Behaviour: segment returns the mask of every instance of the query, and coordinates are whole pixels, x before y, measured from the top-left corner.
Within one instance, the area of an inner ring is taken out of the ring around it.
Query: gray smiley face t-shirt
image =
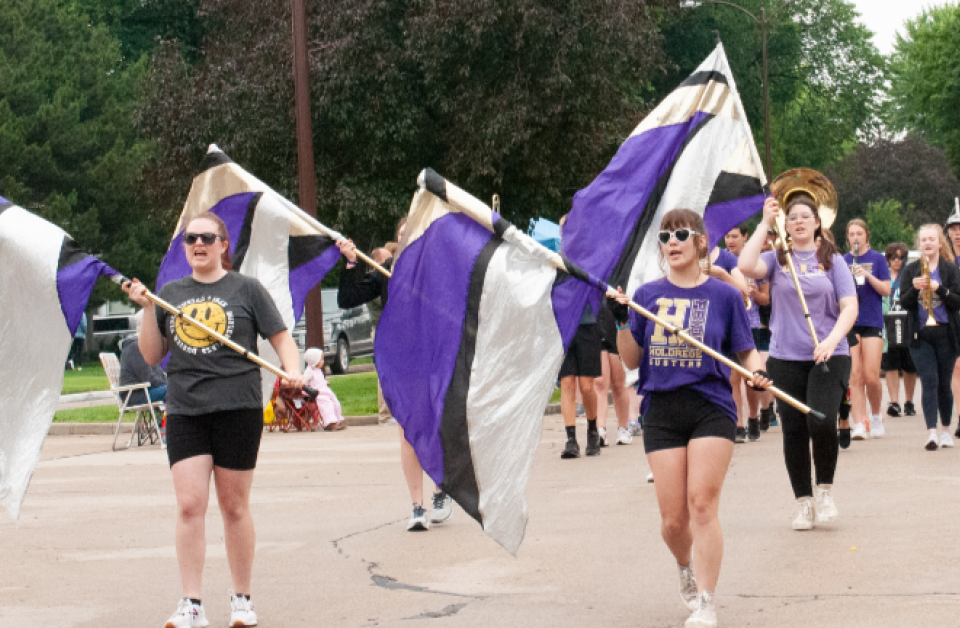
[[[262,408],[260,367],[242,355],[214,340],[191,324],[156,307],[157,322],[161,333],[167,340],[170,353],[168,369],[167,412],[172,415],[196,415],[226,410]],[[255,354],[258,336],[268,338],[287,328],[271,296],[259,281],[234,272],[229,272],[217,282],[205,284],[188,277],[164,285],[158,296],[185,313]]]

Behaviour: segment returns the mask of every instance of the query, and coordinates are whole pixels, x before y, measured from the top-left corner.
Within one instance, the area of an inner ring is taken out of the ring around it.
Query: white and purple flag
[[[656,235],[664,213],[676,208],[692,209],[704,217],[711,251],[729,230],[763,209],[766,180],[749,126],[721,43],[702,65],[641,122],[600,175],[587,187],[577,193],[563,231],[564,253],[571,261],[587,271],[632,294],[640,285],[663,276],[659,261]]]
[[[515,554],[523,538],[528,515],[524,493],[542,427],[542,418],[567,347],[575,333],[590,287],[557,270],[563,267],[562,258],[534,241],[485,205],[427,169],[412,204],[390,284],[389,299],[379,323],[375,351],[384,396],[428,475],[509,552]]]
[[[98,259],[83,252],[73,239],[60,228],[0,197],[0,383],[0,503],[13,518],[18,518],[21,505],[55,412],[63,384],[64,368],[74,336],[97,278],[118,276],[117,272]]]
[[[335,266],[341,254],[334,242],[343,236],[305,215],[301,210],[234,162],[215,145],[211,145],[193,182],[172,241],[158,273],[156,292],[168,282],[180,279],[192,273],[182,243],[183,231],[192,219],[208,210],[223,220],[228,230],[231,261],[234,269],[244,275],[257,278],[272,296],[289,330],[293,330],[303,311],[307,293]],[[260,340],[257,351],[261,357],[279,366],[279,359],[267,340]],[[264,377],[265,399],[269,399],[273,377]]]

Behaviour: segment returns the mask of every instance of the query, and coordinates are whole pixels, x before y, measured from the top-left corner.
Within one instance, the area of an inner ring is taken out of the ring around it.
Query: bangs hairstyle
[[[208,220],[216,224],[216,233],[222,237],[224,243],[228,245],[221,257],[221,264],[223,269],[228,271],[233,270],[232,262],[230,257],[229,236],[226,225],[222,219],[212,212],[206,211],[193,218],[187,225],[187,227],[194,222],[201,219]]]
[[[870,244],[871,234],[866,222],[860,218],[854,218],[847,223],[845,232],[846,238],[847,236],[848,249],[850,248],[849,241],[849,232],[850,228],[854,226],[858,226],[863,229],[866,234],[867,238],[867,244]]]
[[[920,233],[925,230],[934,230],[937,234],[939,242],[939,253],[940,257],[954,263],[956,258],[952,250],[952,247],[946,237],[941,225],[933,223],[927,223],[918,228],[915,240],[915,248],[919,250]]]
[[[906,258],[909,252],[909,249],[906,243],[900,242],[895,242],[889,244],[886,248],[884,254],[888,264],[895,255],[899,254],[904,258],[902,262],[906,263]]]
[[[832,268],[834,255],[838,254],[838,250],[833,241],[832,237],[826,237],[821,223],[814,232],[814,240],[818,245],[816,257],[819,264],[828,272]],[[813,198],[805,193],[801,192],[793,195],[785,210],[785,217],[789,216],[793,209],[799,206],[810,210],[816,220],[820,222],[819,214],[817,205]],[[780,266],[787,265],[786,256],[781,246],[777,250],[777,259]]]
[[[668,211],[664,216],[661,223],[660,230],[674,231],[681,228],[687,228],[697,232],[701,236],[706,236],[706,229],[702,216],[690,209],[679,208]],[[695,236],[694,242],[698,258],[702,262],[705,258],[707,262],[704,272],[709,274],[710,266],[710,252],[707,246],[701,246],[699,242],[699,236]],[[666,261],[663,253],[663,245],[658,243],[659,265],[664,274],[668,274],[665,265]]]

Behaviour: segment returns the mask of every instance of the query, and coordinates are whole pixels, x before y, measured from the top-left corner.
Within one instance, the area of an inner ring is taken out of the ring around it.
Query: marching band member
[[[722,560],[723,540],[718,515],[720,493],[733,451],[736,429],[729,368],[699,350],[689,346],[651,321],[627,310],[628,297],[622,294],[611,306],[617,320],[619,352],[627,369],[639,367],[645,406],[643,433],[644,447],[654,476],[662,523],[661,534],[678,563],[683,603],[693,612],[685,624],[685,628],[711,628],[717,625],[714,595]],[[659,234],[661,259],[668,263],[667,277],[640,286],[633,298],[636,303],[681,327],[720,353],[739,356],[740,362],[755,375],[751,384],[764,388],[770,384],[760,367],[741,292],[704,272],[700,263],[708,254],[703,218],[689,209],[673,209],[664,216]]]
[[[823,234],[817,202],[805,192],[796,192],[786,198],[786,231],[792,239],[794,264],[820,343],[815,347],[801,309],[793,280],[788,273],[786,255],[782,250],[761,253],[767,229],[772,228],[780,213],[780,204],[771,197],[765,203],[761,226],[746,244],[739,260],[739,268],[747,278],[770,281],[772,309],[770,326],[772,337],[767,368],[778,387],[824,414],[827,419],[818,421],[785,404],[780,404],[785,462],[798,505],[798,514],[792,525],[795,530],[810,530],[816,523],[834,522],[838,515],[832,492],[839,450],[836,421],[838,410],[848,385],[851,366],[846,336],[856,320],[858,310],[854,282],[835,246]],[[817,488],[815,499],[811,476],[811,440]],[[820,366],[824,361],[828,366],[828,371]]]
[[[950,385],[954,368],[960,353],[960,269],[953,263],[955,259],[939,224],[925,224],[918,230],[916,248],[920,251],[921,259],[907,265],[902,272],[900,301],[907,314],[907,337],[911,339],[910,352],[922,383],[921,402],[928,432],[925,450],[934,451],[941,447],[953,447],[953,441],[947,428],[937,435],[937,412],[944,428],[950,427],[953,410],[953,396]]]
[[[913,402],[917,380],[917,372],[911,358],[903,327],[906,316],[900,304],[900,299],[902,270],[905,264],[909,250],[905,243],[896,242],[888,245],[884,255],[890,269],[891,294],[888,298],[889,308],[884,318],[890,322],[887,326],[887,349],[881,360],[881,370],[884,374],[890,401],[887,414],[892,417],[900,417],[902,411],[905,416],[913,416],[917,413]],[[902,408],[899,403],[900,376],[902,372],[905,392],[905,402]],[[905,340],[901,345],[897,336]]]
[[[870,405],[869,426],[869,436],[880,439],[884,434],[883,420],[881,411],[882,389],[879,375],[883,350],[883,299],[890,294],[889,271],[885,257],[869,247],[870,232],[864,220],[857,218],[848,222],[846,230],[849,252],[843,257],[854,277],[859,301],[859,313],[856,323],[850,333],[859,342],[851,344],[850,350],[852,363],[850,388],[852,412],[855,423],[852,435],[853,440],[863,440],[867,438],[867,401]]]

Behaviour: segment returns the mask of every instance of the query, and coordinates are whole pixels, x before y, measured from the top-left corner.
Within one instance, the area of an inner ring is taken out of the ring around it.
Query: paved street
[[[563,433],[559,416],[547,416],[528,493],[530,519],[526,539],[516,559],[505,553],[458,509],[450,522],[422,534],[404,531],[410,506],[399,465],[396,429],[358,426],[341,433],[266,434],[252,496],[259,541],[252,595],[263,627],[332,626],[681,626],[687,615],[678,598],[676,569],[660,537],[654,489],[644,481],[648,470],[638,438],[631,447],[610,447],[598,458],[560,461]],[[789,529],[795,508],[781,457],[779,428],[772,428],[759,443],[738,445],[720,510],[726,536],[726,554],[718,592],[721,626],[857,626],[884,627],[956,625],[960,614],[960,550],[953,538],[960,515],[960,449],[925,453],[922,418],[887,419],[887,437],[855,444],[841,455],[835,492],[840,522],[802,534]],[[155,447],[112,454],[109,436],[49,437],[18,523],[0,518],[0,627],[42,627],[162,626],[180,596],[173,541],[174,498],[164,453]],[[230,584],[215,500],[209,513],[204,603],[213,626],[225,626],[229,615],[227,594]]]

